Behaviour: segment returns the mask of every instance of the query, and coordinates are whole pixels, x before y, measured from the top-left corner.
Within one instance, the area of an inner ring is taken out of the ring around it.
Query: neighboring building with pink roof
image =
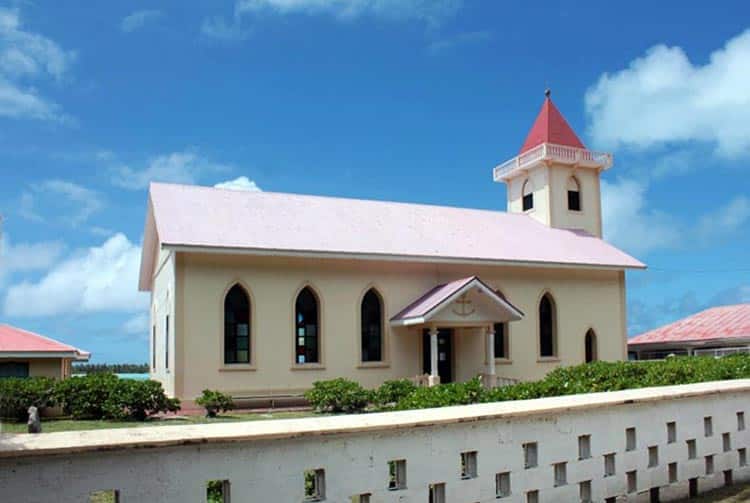
[[[721,356],[741,352],[750,354],[750,304],[739,304],[711,308],[632,338],[628,342],[628,350],[631,357],[637,359],[660,359],[670,355],[698,355]]]
[[[0,378],[7,377],[26,377],[43,376],[57,378],[64,378],[71,375],[71,362],[76,361],[88,361],[91,354],[71,346],[29,331],[3,324],[0,324]]]
[[[315,381],[345,376],[372,388],[389,379],[418,377],[425,382],[464,380],[480,375],[485,381],[538,379],[557,366],[599,359],[618,360],[626,358],[625,270],[643,268],[644,264],[602,240],[600,173],[612,166],[612,155],[588,151],[547,96],[519,155],[493,169],[494,181],[507,184],[507,212],[427,205],[161,184],[150,186],[140,274],[139,289],[151,292],[151,374],[172,395],[192,400],[205,388],[219,389],[239,397],[297,396]]]

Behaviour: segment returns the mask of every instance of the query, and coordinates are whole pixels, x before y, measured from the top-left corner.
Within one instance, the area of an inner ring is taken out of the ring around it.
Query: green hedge
[[[41,377],[33,379],[15,378],[6,378],[0,379],[0,417],[17,420],[24,421],[28,418],[28,408],[33,405],[39,408],[53,406],[55,402],[53,397],[55,381],[49,378]]]
[[[179,410],[179,400],[167,398],[161,385],[158,381],[121,379],[112,374],[92,374],[87,376],[73,377],[59,381],[41,377],[0,379],[0,416],[24,421],[27,417],[27,409],[31,404],[40,407],[61,406],[64,413],[75,419],[123,419],[128,418],[143,421],[150,415],[162,412],[171,412]]]
[[[360,412],[364,410],[372,398],[372,394],[356,382],[343,378],[337,378],[330,380],[313,382],[313,388],[305,392],[305,397],[310,403],[316,411],[320,412],[347,413]]]
[[[358,383],[344,379],[316,382],[306,396],[316,410],[328,412],[360,412],[366,410],[388,410],[392,409],[405,410],[477,403],[530,399],[586,393],[613,391],[646,387],[684,384],[744,378],[750,378],[750,355],[734,355],[716,359],[707,357],[678,357],[659,361],[639,362],[597,362],[569,367],[561,367],[551,372],[542,380],[521,383],[489,390],[484,389],[477,378],[463,383],[451,383],[430,387],[417,387],[407,380],[385,382],[379,389],[372,391],[365,390]]]

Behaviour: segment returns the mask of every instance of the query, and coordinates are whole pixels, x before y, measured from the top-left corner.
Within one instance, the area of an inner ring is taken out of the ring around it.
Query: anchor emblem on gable
[[[453,307],[452,312],[457,315],[462,317],[466,317],[471,315],[475,313],[476,311],[472,304],[471,300],[467,298],[467,294],[462,294],[458,299],[454,301],[455,306]]]

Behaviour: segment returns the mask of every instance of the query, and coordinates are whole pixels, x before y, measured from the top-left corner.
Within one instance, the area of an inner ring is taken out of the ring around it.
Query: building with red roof
[[[70,376],[71,370],[71,362],[76,361],[88,361],[90,354],[74,347],[29,331],[3,324],[0,324],[0,377],[28,377],[43,376],[57,378],[64,378]]]
[[[628,342],[628,350],[631,358],[642,359],[658,359],[670,355],[704,355],[719,356],[740,352],[750,352],[750,303],[710,308],[688,317],[631,338]]]

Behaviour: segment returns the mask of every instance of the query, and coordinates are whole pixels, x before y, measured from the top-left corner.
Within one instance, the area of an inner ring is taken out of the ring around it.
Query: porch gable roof
[[[525,314],[503,296],[496,292],[476,276],[472,276],[436,286],[429,290],[390,319],[391,324],[397,326],[412,325],[426,323],[437,316],[446,307],[463,295],[475,288],[486,295],[489,300],[503,311],[511,321],[516,321],[522,318]]]

